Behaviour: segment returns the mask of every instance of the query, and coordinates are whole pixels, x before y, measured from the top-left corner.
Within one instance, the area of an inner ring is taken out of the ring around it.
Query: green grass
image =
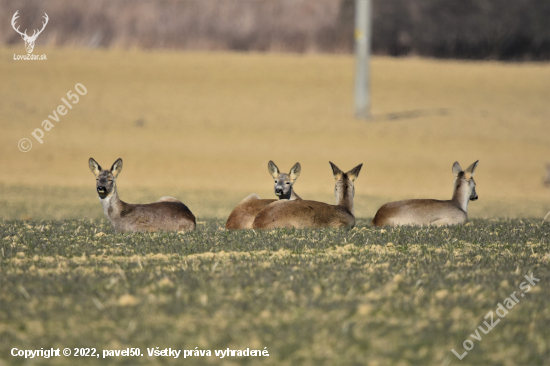
[[[292,230],[228,232],[222,229],[222,220],[201,221],[193,233],[115,234],[106,220],[70,220],[66,221],[4,221],[0,223],[0,364],[24,364],[25,359],[10,356],[11,347],[22,349],[93,347],[99,350],[139,347],[144,357],[99,359],[64,357],[32,360],[40,364],[105,364],[342,365],[544,365],[550,357],[550,320],[549,223],[538,220],[475,220],[463,226],[447,228],[416,228],[376,229],[368,226],[368,220],[360,220],[353,230]],[[509,296],[530,273],[540,280],[489,334],[484,335],[461,362],[452,354],[451,348],[463,353],[462,342],[484,321],[483,317]],[[147,346],[177,349],[262,349],[267,346],[270,356],[264,358],[212,357],[180,359],[147,357]]]

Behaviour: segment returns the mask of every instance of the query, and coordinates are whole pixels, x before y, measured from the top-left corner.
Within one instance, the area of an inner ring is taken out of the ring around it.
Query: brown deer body
[[[258,195],[254,193],[242,200],[234,209],[231,213],[225,225],[226,229],[234,230],[241,229],[251,229],[254,220],[258,213],[270,204],[277,201],[276,199],[261,199]],[[280,200],[302,200],[293,190],[293,185],[301,172],[301,166],[297,162],[291,169],[289,174],[281,173],[273,161],[269,161],[268,166],[268,170],[273,177],[275,182],[274,191]]]
[[[429,199],[420,199],[406,200],[388,203],[379,208],[372,222],[373,226],[383,226],[387,225],[394,226],[408,225],[427,226],[433,225],[438,226],[464,224],[468,219],[467,212],[469,200],[473,201],[479,199],[475,190],[475,182],[473,178],[474,173],[479,161],[476,161],[463,172],[458,162],[455,162],[452,170],[455,176],[454,190],[452,200],[444,201]]]
[[[196,226],[195,217],[185,204],[174,198],[170,197],[163,197],[156,202],[148,204],[131,204],[121,201],[118,196],[116,184],[116,179],[122,168],[122,160],[118,159],[113,165],[110,170],[103,170],[99,164],[92,158],[89,158],[89,167],[96,177],[96,189],[105,214],[113,226],[116,232],[136,232],[159,231],[185,231],[194,230]]]
[[[343,173],[337,166],[330,162],[335,180],[335,193],[337,204],[331,205],[321,202],[305,200],[295,201],[281,201],[272,203],[260,212],[254,220],[253,227],[255,229],[292,228],[315,228],[338,227],[353,227],[355,224],[355,219],[353,207],[354,187],[354,180],[358,177],[362,164],[359,165],[347,173]]]

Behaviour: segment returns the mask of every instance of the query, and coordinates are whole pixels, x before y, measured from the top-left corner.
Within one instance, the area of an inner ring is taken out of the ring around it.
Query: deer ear
[[[116,178],[121,171],[122,169],[123,163],[121,157],[114,162],[114,163],[111,168],[111,172],[115,178]]]
[[[465,174],[466,179],[471,179],[471,178],[474,174],[476,169],[479,162],[479,160],[478,160],[472,164],[466,169]]]
[[[274,179],[277,179],[280,173],[278,168],[274,162],[270,160],[268,164],[268,169],[270,173]]]
[[[332,169],[334,178],[336,179],[340,179],[343,175],[344,174],[336,165],[329,161],[330,164]]]
[[[358,176],[363,164],[360,164],[351,170],[346,173],[346,174],[351,181],[354,181]]]
[[[453,165],[452,170],[452,171],[455,176],[459,176],[458,175],[461,171],[462,173],[462,169],[459,164],[457,160]]]
[[[289,174],[291,181],[292,184],[296,181],[299,176],[301,172],[301,165],[297,162],[291,169]]]
[[[93,174],[97,177],[102,170],[101,166],[92,158],[90,158],[89,161],[89,167]]]

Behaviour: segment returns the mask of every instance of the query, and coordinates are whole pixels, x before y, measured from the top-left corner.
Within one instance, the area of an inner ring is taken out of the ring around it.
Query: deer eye
[[[275,184],[276,183],[279,181],[275,180]]]
[[[290,185],[290,182],[286,182],[287,185]]]

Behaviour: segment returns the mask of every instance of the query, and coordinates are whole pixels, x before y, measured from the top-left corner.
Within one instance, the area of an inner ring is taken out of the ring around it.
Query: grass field
[[[464,226],[449,228],[419,228],[373,229],[363,220],[353,230],[285,230],[262,232],[231,232],[222,230],[223,221],[210,220],[199,223],[197,231],[185,234],[115,234],[107,221],[70,220],[33,222],[3,221],[0,225],[0,364],[89,364],[302,365],[546,365],[550,356],[550,290],[549,223],[538,220],[476,220]],[[100,355],[104,349],[140,348],[144,357],[81,358],[63,357],[29,360],[9,355],[12,348],[24,349],[93,347]],[[490,311],[494,311],[515,291],[519,302],[503,316],[486,335],[478,330],[481,340],[472,337]],[[149,357],[146,349],[155,347],[189,350],[212,350],[212,356],[187,358]],[[266,346],[270,357],[214,357],[214,349],[262,349]],[[474,347],[460,362],[452,352],[464,353],[464,340],[472,340]],[[529,274],[540,281],[527,292],[519,289]]]
[[[550,160],[550,82],[550,64],[539,63],[455,62],[413,58],[398,59],[375,57],[372,63],[373,121],[367,123],[353,119],[353,58],[346,55],[298,55],[239,53],[194,53],[40,48],[49,60],[32,62],[14,61],[12,56],[23,52],[22,46],[0,49],[0,164],[0,218],[12,219],[100,218],[102,214],[94,189],[94,178],[86,165],[90,155],[105,167],[122,157],[125,165],[117,183],[121,199],[135,203],[151,202],[165,195],[179,197],[198,217],[224,219],[239,200],[256,191],[262,197],[273,197],[272,179],[267,170],[267,162],[272,159],[285,172],[299,160],[303,171],[294,188],[304,198],[334,203],[334,184],[328,160],[347,170],[364,162],[362,173],[356,182],[356,213],[360,218],[373,217],[378,207],[387,201],[405,198],[451,199],[452,184],[451,166],[457,159],[464,168],[479,158],[480,162],[476,175],[480,200],[470,205],[471,217],[543,217],[550,208],[550,190],[542,186],[545,162]],[[86,86],[88,92],[44,137],[42,146],[30,135],[53,111],[77,82]],[[35,144],[29,153],[19,152],[17,142],[28,137]]]
[[[352,108],[353,58],[341,55],[305,55],[153,52],[112,50],[40,49],[49,60],[32,62],[14,61],[12,55],[24,52],[22,47],[0,49],[0,365],[52,364],[333,365],[546,365],[550,359],[549,222],[541,220],[550,209],[550,190],[542,186],[546,161],[550,160],[550,65],[459,62],[375,57],[372,62],[372,121],[355,121]],[[222,230],[226,217],[240,200],[254,191],[264,198],[273,197],[273,181],[266,168],[271,159],[285,172],[298,160],[303,170],[294,188],[302,198],[334,203],[334,182],[328,160],[346,171],[364,162],[355,186],[356,228],[349,230],[291,230],[232,232]],[[115,234],[103,215],[87,160],[92,156],[106,168],[121,156],[125,165],[117,181],[120,198],[130,203],[147,203],[167,194],[181,199],[198,217],[198,230],[191,233]],[[379,229],[368,226],[378,207],[387,201],[408,198],[451,199],[453,177],[450,168],[457,159],[463,168],[480,159],[475,175],[479,200],[469,205],[470,223],[460,227]],[[13,347],[24,349],[93,347],[97,352],[139,347],[144,357],[26,359],[9,355]],[[31,135],[79,82],[89,90],[45,135],[41,145]],[[147,348],[212,351],[212,357],[178,359],[148,357]],[[519,300],[489,333],[475,332],[499,303],[509,305],[514,291]],[[270,357],[216,357],[213,350],[266,348]],[[33,141],[32,150],[23,154],[16,145],[24,137]],[[531,273],[540,281],[527,292],[522,284]],[[450,349],[462,354],[469,341],[474,346],[460,362]]]

